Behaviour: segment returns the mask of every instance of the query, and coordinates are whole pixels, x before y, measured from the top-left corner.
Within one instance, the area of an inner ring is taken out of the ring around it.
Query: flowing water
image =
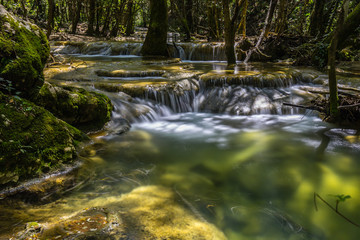
[[[315,96],[302,87],[321,87],[326,78],[323,74],[307,68],[292,68],[285,64],[255,64],[244,66],[240,64],[229,72],[224,62],[149,62],[136,56],[128,56],[138,49],[136,45],[128,44],[126,49],[113,54],[101,42],[98,46],[99,52],[88,52],[84,55],[71,55],[76,68],[67,73],[69,66],[55,67],[47,73],[48,80],[60,84],[80,86],[107,94],[115,105],[112,120],[103,134],[93,136],[95,153],[87,159],[82,167],[84,174],[79,174],[79,183],[85,174],[88,178],[82,185],[67,192],[55,202],[40,205],[20,204],[15,207],[2,206],[0,210],[1,219],[0,231],[8,233],[30,221],[45,222],[68,215],[79,210],[96,206],[105,206],[121,195],[141,186],[158,185],[170,188],[175,192],[179,202],[200,220],[215,224],[230,239],[303,239],[356,240],[360,234],[360,229],[338,214],[317,197],[313,198],[315,193],[335,208],[338,194],[350,195],[352,197],[339,204],[339,212],[355,223],[360,224],[360,140],[355,130],[338,128],[323,122],[315,112],[300,110],[282,106],[283,102],[301,103]],[[124,134],[118,134],[124,119],[132,123],[130,131]],[[246,76],[241,81],[232,75]],[[246,83],[247,76],[256,76]]]

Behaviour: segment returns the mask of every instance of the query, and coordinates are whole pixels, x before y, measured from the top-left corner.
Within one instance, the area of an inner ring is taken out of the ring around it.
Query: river
[[[64,85],[79,86],[108,95],[115,106],[112,119],[104,131],[92,135],[93,143],[91,154],[85,157],[79,179],[82,184],[64,194],[57,201],[44,204],[18,204],[12,207],[2,206],[0,210],[1,220],[0,231],[8,233],[28,222],[47,222],[57,218],[62,218],[82,209],[113,204],[115,198],[142,186],[163,186],[172,190],[178,202],[199,220],[214,224],[229,239],[306,239],[353,240],[358,239],[360,229],[330,208],[320,197],[331,206],[336,207],[337,195],[352,196],[338,206],[339,212],[355,223],[360,224],[360,188],[360,140],[356,130],[339,128],[323,122],[316,112],[282,106],[283,102],[301,103],[315,96],[304,88],[324,88],[327,76],[311,68],[291,66],[287,63],[254,63],[247,65],[238,64],[235,68],[227,69],[226,63],[205,57],[207,61],[186,59],[184,52],[178,51],[184,61],[148,60],[137,56],[138,44],[133,44],[110,46],[105,43],[97,43],[97,48],[71,46],[52,47],[66,61],[62,66],[50,66],[45,72],[48,82]],[[344,77],[339,81],[357,87],[357,74]],[[131,124],[130,131],[123,134],[124,118]],[[221,51],[212,46],[213,50],[207,52],[216,56]]]

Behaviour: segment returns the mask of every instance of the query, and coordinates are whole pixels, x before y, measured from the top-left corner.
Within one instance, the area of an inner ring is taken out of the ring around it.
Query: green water
[[[358,239],[359,229],[338,215],[317,198],[318,212],[314,208],[314,191],[335,207],[335,198],[329,195],[343,194],[350,195],[352,199],[340,204],[339,209],[342,214],[353,221],[359,223],[360,189],[359,142],[349,143],[355,139],[353,130],[334,129],[314,116],[305,117],[301,115],[286,116],[258,115],[242,117],[197,113],[184,113],[162,118],[156,121],[134,124],[132,130],[125,135],[100,137],[94,140],[102,145],[84,168],[91,172],[91,179],[79,189],[75,189],[56,202],[35,207],[20,206],[12,211],[13,216],[8,215],[8,219],[24,222],[29,221],[45,221],[67,215],[84,208],[94,206],[105,206],[121,195],[139,186],[148,185],[160,185],[172,188],[177,194],[179,202],[196,216],[206,221],[213,223],[224,232],[229,239]],[[325,150],[320,147],[330,138]]]
[[[107,173],[110,177],[132,185],[157,184],[171,187],[191,203],[190,210],[197,209],[204,218],[218,226],[231,239],[357,239],[359,229],[341,218],[323,203],[318,200],[319,211],[315,211],[314,200],[314,191],[335,206],[335,198],[328,195],[345,194],[353,198],[341,204],[340,208],[342,213],[356,222],[360,222],[360,217],[358,213],[360,194],[358,187],[360,180],[358,143],[350,144],[344,137],[354,133],[335,129],[325,131],[331,139],[325,151],[320,150],[319,146],[325,138],[316,131],[329,128],[316,117],[259,115],[248,117],[233,117],[222,115],[187,113],[166,118],[155,122],[136,124],[131,132],[126,135],[109,139],[108,146],[100,156],[108,162],[104,165],[111,170]],[[118,172],[129,172],[129,179],[122,179]]]

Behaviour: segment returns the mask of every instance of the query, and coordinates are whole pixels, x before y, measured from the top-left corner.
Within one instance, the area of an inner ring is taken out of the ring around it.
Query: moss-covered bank
[[[0,85],[0,92],[8,93],[10,89],[13,93],[18,91],[22,97],[30,99],[36,96],[44,82],[43,71],[44,66],[49,55],[50,48],[46,36],[39,27],[35,25],[20,19],[6,11],[4,7],[0,4],[0,77],[1,77],[8,81],[1,80]]]
[[[80,142],[89,138],[80,131],[61,120],[54,117],[51,113],[29,101],[17,97],[9,96],[0,93],[0,123],[2,127],[0,129],[0,189],[5,186],[17,185],[21,181],[40,176],[44,173],[55,170],[68,163],[72,163],[77,158],[76,147]]]
[[[69,87],[59,87],[46,82],[41,89],[36,101],[37,104],[43,107],[52,113],[57,117],[78,128],[85,131],[92,131],[101,129],[110,119],[113,106],[109,98],[105,95],[94,92],[89,92],[81,88]]]

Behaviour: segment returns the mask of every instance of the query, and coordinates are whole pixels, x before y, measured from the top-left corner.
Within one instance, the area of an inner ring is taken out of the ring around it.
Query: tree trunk
[[[221,12],[219,8],[218,7],[217,0],[211,0],[211,4],[210,2],[207,11],[208,18],[209,34],[209,38],[213,41],[218,41],[220,38],[220,28],[219,19],[221,19]]]
[[[95,16],[95,12],[96,0],[89,0],[89,14],[88,25],[87,34],[91,36],[94,35],[94,28]]]
[[[55,7],[54,0],[48,0],[48,10],[47,27],[47,33],[46,33],[48,40],[50,36],[53,28],[54,26],[54,17]]]
[[[222,0],[223,4],[224,23],[225,27],[225,52],[227,59],[227,64],[229,65],[236,64],[236,59],[234,46],[235,42],[235,27],[231,20],[230,15],[230,4],[229,0]]]
[[[133,0],[130,0],[127,7],[128,13],[126,21],[126,27],[125,34],[126,36],[130,36],[133,32],[134,33],[134,17],[135,12],[134,9],[134,4]]]
[[[324,8],[326,0],[315,0],[315,2],[313,10],[310,17],[310,21],[309,32],[311,36],[316,36],[320,34],[321,34],[321,30],[322,26],[324,23]]]
[[[277,23],[275,28],[275,32],[279,34],[281,34],[285,31],[287,24],[287,12],[288,0],[280,0],[279,3],[278,14]]]
[[[277,3],[278,0],[271,0],[269,10],[267,16],[265,20],[264,29],[264,36],[262,37],[266,38],[268,36],[270,29],[273,17]]]
[[[82,4],[82,0],[76,0],[76,8],[74,12],[75,12],[75,15],[72,22],[72,28],[71,33],[74,34],[76,33],[77,26],[79,22],[80,18]]]
[[[168,56],[167,45],[168,16],[167,5],[167,0],[150,0],[150,22],[148,31],[141,51],[142,55],[147,56]]]
[[[187,18],[188,13],[186,12],[185,8],[182,8],[183,11],[180,11],[179,7],[175,1],[173,2],[171,2],[173,9],[174,9],[178,19],[180,19],[181,25],[182,23],[183,31],[185,32],[186,38],[185,36],[185,41],[190,41],[191,37],[191,32],[189,24]]]
[[[350,35],[355,34],[355,30],[360,26],[360,3],[358,3],[356,7],[354,9],[348,16],[345,21],[344,24],[339,33],[339,38],[338,42],[339,44],[338,48],[341,49],[345,47],[346,45],[346,40]]]
[[[190,33],[194,32],[193,31],[193,0],[186,0],[185,10],[186,14],[186,20]]]
[[[111,37],[115,37],[117,36],[119,31],[120,25],[121,22],[124,9],[126,0],[121,0],[120,3],[117,3],[116,10],[116,19],[114,24],[111,30],[110,35]]]
[[[241,16],[239,25],[238,30],[238,31],[243,37],[244,39],[246,36],[246,18],[248,6],[248,0],[242,0],[240,4],[241,8]]]
[[[339,104],[339,102],[336,75],[336,68],[335,64],[336,56],[336,52],[341,35],[340,35],[343,30],[344,24],[344,20],[346,16],[347,8],[349,1],[350,0],[345,0],[343,3],[342,9],[340,15],[338,19],[337,25],[332,38],[328,51],[328,69],[329,81],[330,103],[330,117],[335,120],[338,118],[339,112],[338,108]]]

